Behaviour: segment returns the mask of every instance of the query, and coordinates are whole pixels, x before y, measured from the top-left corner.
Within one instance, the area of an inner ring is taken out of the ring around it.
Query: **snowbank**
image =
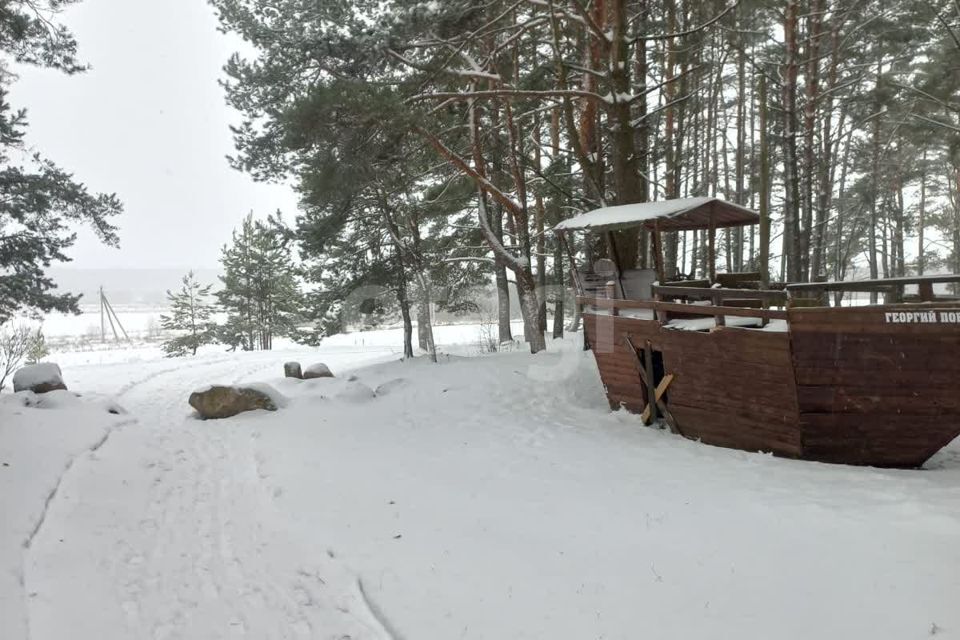
[[[259,470],[294,531],[305,538],[321,536],[340,557],[360,571],[367,591],[403,638],[757,638],[920,638],[936,632],[960,637],[960,491],[960,448],[955,444],[924,471],[884,471],[801,462],[711,447],[640,426],[636,415],[609,412],[590,354],[572,348],[533,357],[518,353],[432,364],[421,360],[376,366],[359,372],[365,384],[387,391],[364,405],[328,402],[320,409],[305,400],[313,392],[307,385],[291,386],[292,404],[286,413],[257,419],[255,444]]]
[[[922,471],[874,470],[793,461],[706,446],[641,426],[636,415],[609,412],[591,354],[575,339],[544,354],[506,353],[479,358],[397,361],[398,332],[335,337],[319,349],[293,349],[279,353],[204,353],[196,358],[70,367],[78,388],[118,393],[139,424],[115,432],[94,457],[83,452],[116,422],[64,421],[88,406],[40,411],[6,400],[0,406],[0,461],[25,456],[16,481],[0,467],[3,529],[0,638],[21,638],[24,592],[28,592],[32,639],[164,637],[199,638],[348,636],[359,639],[634,638],[872,638],[960,637],[960,443],[953,443]],[[199,429],[182,404],[188,390],[214,378],[236,386],[266,380],[290,399],[286,410],[212,422]],[[281,379],[279,363],[290,360],[328,362],[340,379]],[[17,584],[21,555],[28,555],[25,588]],[[27,550],[22,545],[44,513],[47,518]],[[44,506],[64,468],[70,466],[55,498]],[[30,421],[30,432],[7,428]],[[96,420],[119,419],[101,411]]]
[[[0,394],[0,638],[13,640],[27,637],[25,595],[22,588],[24,557],[45,518],[47,506],[57,492],[61,479],[79,456],[88,455],[102,444],[110,430],[121,424],[121,418],[110,414],[102,401],[83,401],[67,391],[55,391],[38,396],[28,392],[13,394]]]

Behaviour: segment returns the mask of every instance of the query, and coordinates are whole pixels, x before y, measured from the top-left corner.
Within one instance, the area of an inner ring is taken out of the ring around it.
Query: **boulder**
[[[325,363],[317,363],[309,366],[307,369],[303,371],[303,379],[328,378],[335,377]]]
[[[67,390],[59,366],[54,363],[39,363],[25,366],[16,371],[13,377],[14,392],[25,391],[31,391],[38,394],[46,393],[55,390]]]
[[[284,377],[290,378],[303,379],[303,375],[300,363],[296,362],[288,362],[284,364]]]
[[[189,403],[203,419],[217,419],[230,417],[243,412],[261,409],[272,411],[279,409],[274,393],[270,393],[271,389],[265,385],[241,387],[233,386],[214,385],[193,392],[189,398]]]

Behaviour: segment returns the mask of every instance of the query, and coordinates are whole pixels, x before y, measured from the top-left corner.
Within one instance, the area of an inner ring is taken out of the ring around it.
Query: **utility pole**
[[[105,343],[105,318],[110,324],[115,341],[119,342],[120,340],[117,330],[118,327],[123,334],[125,341],[130,342],[129,336],[122,325],[118,316],[107,299],[101,285],[99,292],[100,298],[101,328],[101,341]]]

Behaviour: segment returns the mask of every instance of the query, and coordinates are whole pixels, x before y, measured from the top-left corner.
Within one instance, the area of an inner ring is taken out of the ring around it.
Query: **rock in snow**
[[[54,363],[39,363],[25,366],[15,372],[13,379],[14,392],[29,391],[40,394],[55,390],[67,390],[59,366]]]
[[[322,363],[317,363],[309,366],[303,373],[303,378],[308,379],[334,377],[334,376],[326,364]]]
[[[303,375],[300,363],[291,361],[284,364],[284,376],[288,378],[293,378],[302,379]]]
[[[199,414],[204,419],[215,419],[231,417],[240,413],[260,409],[271,411],[276,411],[283,402],[278,402],[280,394],[267,385],[252,385],[241,387],[218,385],[212,385],[203,389],[195,391],[189,396],[189,403]]]

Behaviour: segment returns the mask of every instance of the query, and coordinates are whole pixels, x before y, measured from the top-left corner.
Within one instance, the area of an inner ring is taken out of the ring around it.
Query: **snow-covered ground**
[[[921,471],[889,471],[798,462],[710,447],[640,426],[635,415],[609,412],[591,356],[570,340],[534,357],[520,350],[476,358],[477,327],[440,328],[441,363],[397,360],[398,332],[338,335],[316,350],[290,346],[276,353],[205,352],[196,358],[171,360],[152,352],[56,355],[69,387],[85,395],[75,403],[61,397],[52,408],[24,407],[7,393],[0,408],[0,638],[42,640],[274,638],[514,639],[525,638],[960,638],[960,443],[953,443]],[[283,409],[203,422],[192,418],[186,396],[200,384],[267,381],[290,399]],[[327,363],[339,378],[299,381],[280,379],[284,360]],[[107,413],[109,396],[128,411],[125,415]]]

